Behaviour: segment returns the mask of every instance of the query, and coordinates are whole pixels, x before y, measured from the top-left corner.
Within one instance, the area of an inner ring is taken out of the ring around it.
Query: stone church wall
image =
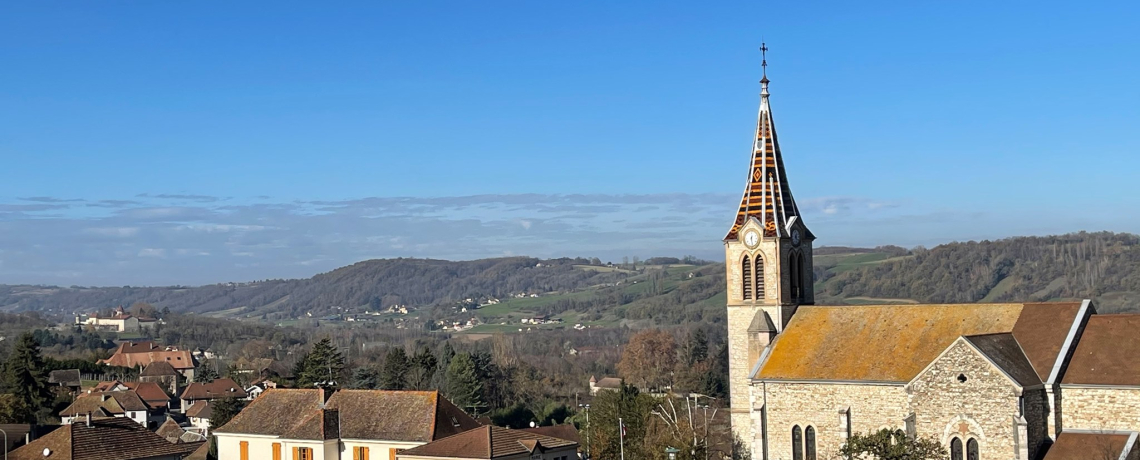
[[[1085,430],[1117,430],[1140,431],[1140,388],[1115,388],[1111,387],[1093,388],[1070,387],[1063,385],[1061,391],[1062,417],[1062,430],[1074,429]]]
[[[853,432],[864,433],[884,428],[902,429],[908,412],[907,397],[902,385],[882,385],[819,383],[780,383],[764,382],[756,385],[754,407],[758,410],[767,401],[766,416],[767,420],[768,458],[772,460],[792,459],[791,434],[794,425],[815,427],[818,459],[827,459],[835,457],[838,450],[848,437],[848,419],[842,412],[848,410],[850,415],[850,428]],[[761,459],[761,455],[755,455],[753,459]]]
[[[1019,414],[1019,392],[1014,383],[965,342],[960,339],[908,386],[910,410],[915,416],[914,430],[918,436],[934,438],[948,448],[952,437],[959,436],[964,444],[971,436],[979,441],[981,458],[1019,458],[1015,423]],[[1040,435],[1047,421],[1044,416],[1037,415],[1035,420],[1027,420],[1035,434]],[[1040,439],[1029,442],[1029,458],[1034,458]],[[965,382],[960,381],[959,376],[965,376]]]

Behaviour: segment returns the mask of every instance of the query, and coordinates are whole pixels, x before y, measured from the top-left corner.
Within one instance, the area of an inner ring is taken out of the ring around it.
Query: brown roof
[[[155,434],[165,439],[169,442],[174,443],[180,442],[182,436],[186,431],[176,422],[172,419],[168,417],[164,423],[155,431]]]
[[[174,367],[165,361],[156,361],[147,364],[140,374],[140,376],[177,376],[178,374]]]
[[[1019,385],[1023,387],[1043,383],[1023,352],[1017,341],[1011,333],[1000,333],[998,334],[991,334],[968,336],[963,338],[969,342],[995,365],[1001,369]]]
[[[576,442],[524,431],[491,426],[484,426],[402,451],[396,455],[398,459],[407,456],[430,457],[490,459],[533,452],[535,448],[547,449],[572,447],[577,448]]]
[[[158,384],[151,382],[124,382],[124,385],[133,390],[146,404],[152,408],[167,407],[171,398]]]
[[[148,349],[153,351],[124,351],[142,349],[141,345],[124,343],[110,358],[98,361],[101,364],[125,367],[131,367],[146,366],[155,362],[166,362],[176,369],[187,369],[195,367],[191,353],[184,350],[172,350],[168,351],[164,348]]]
[[[114,380],[110,381],[98,381],[91,391],[95,392],[110,391],[115,387],[121,385],[125,387],[126,385],[122,382],[118,380]]]
[[[1038,374],[1047,374],[1079,310],[1080,303],[1041,303],[1037,304],[953,304],[931,305],[821,306],[801,306],[783,332],[778,336],[767,359],[754,378],[762,379],[906,382],[911,380],[960,336],[1012,332]],[[1034,335],[1040,336],[1021,343],[1020,337]]]
[[[201,418],[207,419],[211,418],[212,412],[212,408],[208,400],[200,400],[194,402],[186,411],[185,415],[188,417]]]
[[[281,436],[290,439],[319,439],[335,426],[342,439],[368,439],[413,442],[426,442],[478,427],[477,422],[434,391],[339,390],[330,397],[322,409],[320,390],[269,389],[253,401],[227,424],[215,431],[219,433],[239,433]],[[340,416],[330,418],[330,413]]]
[[[1049,449],[1043,460],[1094,460],[1123,458],[1123,452],[1131,433],[1103,433],[1062,431]]]
[[[522,431],[548,436],[574,442],[581,444],[581,439],[580,434],[576,428],[571,424],[564,424],[560,425],[546,426],[530,428],[523,428]]]
[[[209,444],[204,442],[203,442],[201,446],[186,457],[182,460],[208,460]]]
[[[77,398],[66,408],[59,413],[60,416],[78,416],[90,413],[98,415],[101,409],[103,413],[110,415],[122,414],[126,411],[148,411],[148,405],[132,391],[113,391],[84,394]]]
[[[80,373],[78,369],[68,369],[66,370],[57,370],[49,372],[49,383],[73,387],[79,387],[81,383]]]
[[[227,378],[219,378],[207,383],[194,382],[188,385],[180,397],[180,399],[186,400],[209,399],[216,399],[228,397],[243,398],[249,396],[241,386],[231,379]]]
[[[1136,335],[1140,328],[1140,314],[1091,315],[1081,336],[1061,383],[1083,385],[1112,385],[1131,386],[1140,385],[1140,363],[1134,358],[1140,355],[1140,342]]]
[[[622,379],[613,377],[605,377],[596,382],[594,386],[600,388],[612,388],[616,389],[621,387]]]
[[[195,443],[173,444],[129,419],[123,418],[112,418],[92,421],[90,426],[85,423],[79,423],[63,426],[40,438],[7,454],[10,460],[139,460],[162,456],[173,456],[187,454],[199,448],[201,444]],[[49,449],[51,453],[48,457],[43,456],[44,449]]]

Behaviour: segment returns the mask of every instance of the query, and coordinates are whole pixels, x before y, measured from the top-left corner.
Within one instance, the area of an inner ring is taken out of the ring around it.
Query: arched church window
[[[967,443],[967,460],[979,460],[979,445],[975,438],[970,438]]]
[[[805,446],[806,460],[817,460],[816,449],[816,436],[814,427],[808,426],[805,430]]]
[[[955,437],[951,440],[950,447],[951,454],[950,457],[951,460],[963,460],[963,446],[960,438]]]
[[[802,301],[803,297],[803,267],[802,256],[799,251],[794,251],[790,255],[789,271],[790,269],[791,292],[792,298],[798,301]]]
[[[803,453],[803,444],[801,428],[796,424],[792,429],[792,456],[793,460],[804,460]]]
[[[752,298],[752,270],[750,256],[745,255],[742,261],[742,298],[747,300]]]
[[[755,260],[755,273],[754,280],[756,295],[756,299],[763,299],[765,294],[764,267],[764,260],[763,255],[757,254]]]

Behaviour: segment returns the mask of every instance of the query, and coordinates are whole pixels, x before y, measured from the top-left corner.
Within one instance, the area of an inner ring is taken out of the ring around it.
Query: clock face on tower
[[[754,230],[748,230],[744,235],[744,242],[748,247],[753,248],[758,244],[759,240],[759,233]]]
[[[799,246],[801,241],[801,237],[800,232],[798,229],[794,229],[791,234],[791,237],[793,246]]]

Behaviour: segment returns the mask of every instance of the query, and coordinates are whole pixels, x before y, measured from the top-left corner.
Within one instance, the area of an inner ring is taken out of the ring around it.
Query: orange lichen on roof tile
[[[920,372],[960,336],[981,334],[1011,332],[1023,309],[1023,304],[947,304],[941,305],[821,306],[802,306],[779,336],[766,362],[756,375],[757,379],[907,382]]]

